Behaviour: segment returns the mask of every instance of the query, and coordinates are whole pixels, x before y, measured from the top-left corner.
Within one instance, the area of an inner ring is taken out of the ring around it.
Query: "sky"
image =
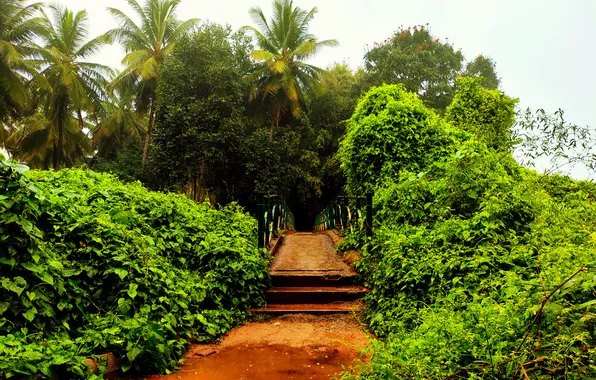
[[[324,50],[311,62],[324,68],[335,62],[346,61],[353,69],[361,65],[365,46],[382,41],[400,26],[429,24],[433,35],[449,42],[457,49],[461,49],[468,61],[481,54],[490,57],[496,62],[497,73],[501,79],[501,89],[510,96],[519,98],[521,107],[541,108],[554,113],[559,107],[565,111],[565,119],[573,124],[596,126],[596,22],[596,0],[417,0],[294,0],[294,4],[307,9],[317,6],[318,13],[310,25],[310,31],[320,39],[337,39],[340,46]],[[197,18],[230,25],[234,30],[252,23],[247,10],[254,6],[261,7],[267,16],[271,14],[271,0],[182,0],[178,12],[179,19]],[[86,9],[91,19],[90,36],[96,36],[116,26],[105,7],[116,7],[132,15],[125,0],[57,0],[73,10]],[[118,46],[110,46],[92,59],[117,68],[124,54]],[[584,177],[577,170],[575,176]]]

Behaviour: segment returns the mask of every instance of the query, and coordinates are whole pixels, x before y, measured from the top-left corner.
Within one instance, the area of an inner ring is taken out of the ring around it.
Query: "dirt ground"
[[[234,330],[225,336],[219,345],[193,345],[187,354],[187,359],[178,372],[165,376],[151,376],[146,379],[241,380],[330,379],[342,372],[342,366],[348,367],[364,360],[361,353],[368,343],[369,335],[363,331],[353,315],[342,315],[316,316],[310,315],[287,315],[262,322],[251,322]]]

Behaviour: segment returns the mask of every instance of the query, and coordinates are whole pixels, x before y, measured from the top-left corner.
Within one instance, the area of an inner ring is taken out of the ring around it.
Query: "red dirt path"
[[[368,344],[368,336],[361,328],[353,316],[347,315],[315,316],[309,315],[286,315],[264,322],[252,322],[238,328],[226,335],[219,345],[193,345],[187,355],[187,359],[179,372],[166,376],[151,376],[147,379],[238,380],[331,379],[342,371],[342,365],[347,367],[360,361],[362,349]]]

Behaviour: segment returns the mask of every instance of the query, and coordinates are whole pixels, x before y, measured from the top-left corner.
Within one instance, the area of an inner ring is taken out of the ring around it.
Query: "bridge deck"
[[[302,233],[295,233],[286,236],[282,245],[277,253],[272,265],[271,270],[272,275],[279,274],[294,274],[298,275],[308,273],[313,274],[330,275],[332,274],[350,276],[354,274],[348,265],[335,253],[334,244],[330,237],[324,234]]]

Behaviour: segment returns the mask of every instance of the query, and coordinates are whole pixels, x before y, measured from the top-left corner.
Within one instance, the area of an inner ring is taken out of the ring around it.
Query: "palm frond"
[[[292,0],[274,0],[272,5],[273,11],[272,17],[268,20],[260,8],[250,8],[249,13],[258,28],[246,26],[241,29],[252,32],[259,49],[252,52],[251,56],[257,63],[257,67],[244,78],[250,83],[249,101],[260,99],[262,106],[266,102],[273,107],[274,125],[278,125],[284,113],[290,113],[295,116],[299,115],[300,110],[304,103],[303,91],[319,91],[324,70],[312,65],[302,62],[313,56],[323,48],[337,46],[337,40],[330,40],[318,41],[314,35],[308,33],[308,25],[313,19],[317,11],[316,6],[309,11],[293,6]]]

